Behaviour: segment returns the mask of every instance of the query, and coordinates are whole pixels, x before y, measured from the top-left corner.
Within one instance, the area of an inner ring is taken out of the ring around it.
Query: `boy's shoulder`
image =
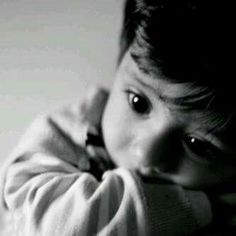
[[[100,127],[100,124],[103,113],[108,97],[109,93],[106,89],[99,87],[91,87],[88,91],[84,97],[79,101],[65,106],[60,108],[53,112],[48,115],[49,119],[51,119],[66,130],[75,131],[81,126],[86,129],[91,126]]]
[[[76,147],[85,147],[85,143],[88,131],[93,127],[100,127],[100,124],[103,112],[109,93],[106,89],[97,87],[89,89],[85,97],[77,102],[75,102],[62,106],[51,111],[39,115],[29,126],[21,138],[17,146],[16,146],[8,159],[11,163],[15,157],[27,152],[30,150],[35,152],[40,151],[48,152],[60,148],[60,142],[63,150],[69,150],[64,148],[67,142]]]
[[[90,123],[94,125],[96,125],[100,124],[101,117],[103,113],[109,94],[108,90],[104,88],[100,87],[93,87],[88,90],[88,92],[85,97],[79,105],[77,105],[78,109],[79,109],[78,112],[83,122]]]
[[[61,107],[45,116],[47,121],[48,122],[52,123],[58,127],[62,130],[64,134],[68,134],[73,141],[79,145],[83,144],[87,136],[88,131],[92,128],[100,129],[100,125],[103,113],[109,94],[108,90],[104,88],[100,87],[91,87],[88,91],[84,97],[80,101]]]

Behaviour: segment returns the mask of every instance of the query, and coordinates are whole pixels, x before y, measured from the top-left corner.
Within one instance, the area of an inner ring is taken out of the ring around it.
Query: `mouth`
[[[163,184],[175,184],[173,180],[173,178],[169,173],[165,173],[161,172],[158,168],[152,167],[143,167],[136,170],[136,171],[141,178],[142,178],[144,182],[153,182]]]

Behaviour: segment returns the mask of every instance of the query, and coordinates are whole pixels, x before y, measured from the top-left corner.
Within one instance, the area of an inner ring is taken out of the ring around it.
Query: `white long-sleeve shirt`
[[[199,230],[211,221],[211,209],[207,198],[204,193],[195,191],[186,191],[179,186],[154,183],[144,183],[138,175],[130,169],[101,167],[99,163],[109,162],[106,152],[100,141],[99,125],[108,94],[105,90],[97,89],[90,93],[82,103],[67,107],[50,115],[42,115],[31,125],[12,155],[8,165],[4,170],[3,189],[2,197],[7,211],[11,218],[9,226],[13,229],[13,235],[34,236],[71,236],[77,235],[81,236],[100,235],[134,236],[153,235],[188,235]],[[88,133],[92,133],[94,140],[88,140]]]

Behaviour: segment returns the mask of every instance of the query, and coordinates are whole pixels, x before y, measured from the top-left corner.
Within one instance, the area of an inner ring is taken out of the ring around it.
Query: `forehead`
[[[119,77],[126,83],[130,84],[134,83],[138,85],[140,88],[145,90],[145,95],[151,96],[160,101],[164,102],[171,111],[176,114],[176,117],[181,117],[184,119],[190,119],[197,120],[198,127],[202,127],[206,132],[213,133],[217,133],[221,136],[221,133],[229,132],[224,128],[225,123],[229,116],[222,112],[211,108],[211,104],[214,97],[213,92],[208,88],[203,86],[197,85],[193,82],[177,83],[169,80],[159,73],[149,73],[141,69],[136,62],[132,57],[129,50],[124,57],[120,67],[121,73],[126,74]]]
[[[192,124],[192,131],[201,133],[205,135],[209,135],[220,143],[230,151],[230,153],[236,153],[236,148],[233,136],[235,129],[235,122],[229,122],[234,124],[232,125],[228,125],[228,120],[230,119],[229,115],[222,112],[213,110],[209,108],[213,96],[207,88],[198,86],[192,83],[173,83],[159,74],[152,74],[146,73],[140,69],[135,61],[134,61],[129,52],[127,52],[123,59],[118,72],[118,84],[120,80],[123,86],[129,86],[133,87],[137,86],[139,92],[152,101],[156,100],[161,101],[165,104],[176,118],[178,120],[183,123],[187,122]]]
[[[128,51],[123,60],[121,67],[122,67],[122,71],[128,75],[128,77],[136,81],[144,88],[155,94],[161,99],[166,102],[170,104],[184,108],[193,110],[197,110],[206,109],[207,104],[211,98],[212,91],[206,87],[198,85],[198,86],[193,82],[178,83],[172,81],[168,78],[158,72],[158,68],[157,67],[154,74],[153,70],[148,71],[148,65],[145,65],[145,69],[137,63],[133,57],[131,52]]]

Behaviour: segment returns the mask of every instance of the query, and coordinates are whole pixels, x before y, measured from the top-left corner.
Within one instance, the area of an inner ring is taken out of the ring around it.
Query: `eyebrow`
[[[206,133],[210,133],[216,137],[219,142],[227,149],[232,149],[232,148],[228,141],[225,141],[225,138],[214,132],[215,128],[219,127],[219,122],[214,121],[218,116],[214,111],[209,113],[208,107],[213,98],[212,93],[209,89],[207,93],[206,88],[201,90],[199,88],[194,92],[190,93],[185,96],[174,97],[164,96],[163,94],[148,83],[145,82],[136,72],[132,71],[127,68],[126,70],[131,77],[131,78],[135,80],[143,86],[152,91],[153,94],[159,99],[167,103],[177,107],[177,109],[184,111],[197,111],[197,114],[204,114],[202,118],[197,118],[198,122],[203,122],[204,124],[200,126],[208,132]],[[141,69],[142,74],[148,76],[147,80],[155,80],[155,78],[151,78],[149,74],[142,70]],[[171,110],[176,110],[174,109],[171,108]]]
[[[165,96],[163,95],[151,86],[138,77],[135,73],[131,72],[133,74],[133,78],[139,83],[143,86],[152,91],[161,101],[165,102],[165,103],[173,105],[177,107],[177,110],[185,111],[197,111],[197,114],[201,115],[197,118],[198,122],[202,123],[201,127],[206,130],[207,133],[211,133],[215,137],[217,138],[218,142],[222,143],[227,149],[231,146],[226,143],[228,142],[223,141],[223,138],[218,135],[214,132],[214,129],[220,124],[214,122],[215,115],[217,116],[216,114],[208,113],[207,109],[206,100],[209,96],[202,94],[199,93],[191,96],[191,93],[189,96],[175,97],[171,97]],[[171,110],[176,110],[175,108],[168,108]],[[200,100],[199,96],[203,96]]]
[[[198,92],[195,93],[193,92],[186,95],[175,97],[171,97],[167,95],[164,95],[161,91],[157,91],[159,90],[154,88],[149,84],[147,83],[142,79],[134,72],[129,71],[129,75],[130,73],[134,79],[144,87],[145,87],[153,92],[158,98],[159,99],[165,103],[168,104],[181,108],[181,110],[205,110],[207,107],[207,105],[210,101],[210,93],[206,93],[206,91],[204,90],[200,91],[198,88]],[[147,78],[150,79],[155,79],[153,78]]]

